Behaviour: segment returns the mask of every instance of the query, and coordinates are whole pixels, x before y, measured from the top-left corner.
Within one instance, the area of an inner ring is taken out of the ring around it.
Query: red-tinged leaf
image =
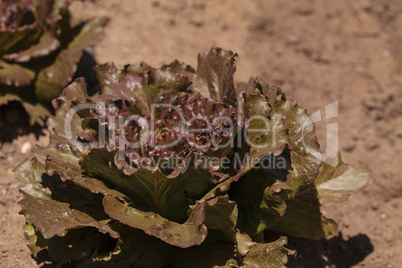
[[[142,230],[146,233],[162,240],[169,244],[179,247],[185,248],[201,244],[207,236],[207,230],[206,226],[202,224],[205,212],[203,210],[191,211],[189,220],[182,224],[170,221],[152,212],[144,212],[135,208],[125,205],[112,197],[105,196],[103,202],[103,206],[110,217],[130,226]]]
[[[120,236],[107,225],[98,221],[97,221],[87,214],[76,209],[72,209],[69,204],[49,199],[37,198],[21,190],[23,198],[19,203],[22,208],[21,212],[26,218],[30,222],[41,232],[45,239],[50,239],[56,235],[61,236],[65,236],[68,230],[87,227],[92,227],[96,228],[103,233],[108,233],[111,237],[116,238]]]
[[[235,58],[237,55],[230,51],[228,51],[218,48],[212,48],[208,54],[200,53],[198,56],[198,64],[197,75],[194,79],[194,88],[206,97],[209,97],[216,101],[228,103],[234,107],[237,107],[237,98],[233,80],[233,75],[236,71]]]

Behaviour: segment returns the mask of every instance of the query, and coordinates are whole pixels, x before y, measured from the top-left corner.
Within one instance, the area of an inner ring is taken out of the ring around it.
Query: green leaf
[[[339,203],[347,201],[348,197],[353,193],[366,187],[373,179],[369,169],[365,164],[360,163],[353,165],[349,165],[342,162],[340,152],[336,158],[327,160],[323,162],[320,168],[318,177],[315,181],[315,186],[316,186],[320,203],[331,204]]]
[[[14,94],[7,94],[0,96],[0,105],[5,105],[12,101],[21,101],[21,98]]]
[[[206,237],[207,233],[207,228],[201,223],[204,219],[204,211],[199,209],[191,211],[189,218],[184,224],[179,224],[168,220],[153,212],[145,212],[123,204],[114,198],[112,197],[105,196],[103,202],[103,206],[110,217],[115,219],[134,228],[141,229],[146,233],[162,240],[169,244],[180,247],[185,248],[195,245],[198,245],[202,243]]]
[[[243,240],[240,244],[247,243],[250,247],[246,255],[243,260],[244,265],[243,267],[257,268],[261,267],[272,268],[284,267],[288,260],[288,256],[293,254],[296,252],[288,250],[283,246],[287,244],[287,238],[282,236],[277,241],[269,243],[256,243],[255,245],[251,245],[251,240],[245,241]],[[240,246],[238,243],[238,247]]]
[[[73,177],[81,173],[80,170],[79,162],[82,157],[82,153],[81,149],[74,146],[68,140],[60,136],[51,137],[51,146],[45,147],[36,147],[35,152],[42,155],[47,156],[46,171],[49,175],[53,175],[54,171],[61,175],[65,175],[67,177]]]
[[[255,95],[258,94],[262,94],[260,89],[257,88],[257,85],[261,85],[262,87],[262,83],[261,83],[254,78],[250,77],[248,82],[243,82],[237,83],[236,87],[236,91],[238,100],[238,108],[241,112],[242,115],[246,114],[245,113],[244,96],[245,92],[247,94],[251,94]]]
[[[288,145],[290,152],[290,157],[292,169],[290,170],[286,181],[284,184],[294,190],[293,194],[296,193],[300,187],[304,187],[313,183],[318,174],[318,171],[321,164],[321,155],[315,131],[315,127],[313,122],[310,118],[305,109],[301,108],[295,101],[283,100],[279,101],[276,101],[273,110],[277,113],[283,114],[283,119],[288,127],[289,138]]]
[[[57,96],[70,81],[77,68],[83,49],[93,45],[100,40],[106,19],[98,18],[82,23],[77,26],[70,25],[71,15],[68,10],[71,0],[55,0],[47,1],[25,0],[23,1],[3,1],[1,9],[0,42],[0,74],[1,96],[9,93],[17,95],[21,98],[21,102],[30,117],[30,124],[45,125],[45,119],[51,114],[45,108],[51,99]]]
[[[285,200],[287,205],[286,213],[278,223],[278,224],[270,228],[272,230],[285,233],[293,236],[314,239],[319,239],[334,235],[337,227],[336,223],[331,219],[326,218],[320,211],[320,205],[324,203],[329,204],[344,202],[353,192],[363,189],[372,179],[369,169],[364,164],[350,165],[345,164],[341,161],[340,154],[339,157],[325,161],[320,168],[320,172],[314,184],[297,193],[294,199]]]
[[[234,234],[234,229],[237,221],[238,215],[238,211],[237,206],[235,202],[228,199],[228,196],[219,196],[210,200],[205,203],[205,224],[208,229],[222,230],[226,232],[229,232],[229,236],[233,236],[231,235]]]
[[[244,114],[246,118],[249,118],[255,116],[267,117],[270,113],[271,109],[269,105],[265,96],[261,94],[255,94],[243,93],[244,103]]]
[[[31,46],[27,49],[16,53],[5,55],[2,57],[10,61],[19,62],[27,62],[31,60],[36,58],[45,56],[56,50],[60,45],[60,43],[58,39],[54,37],[52,33],[46,30],[39,39],[38,43]]]
[[[16,87],[28,85],[32,82],[35,76],[35,74],[32,70],[25,68],[18,64],[11,64],[4,61],[0,60],[0,82],[1,84],[5,84],[11,86],[16,86]]]
[[[253,241],[248,235],[240,232],[237,232],[235,236],[236,242],[236,249],[237,253],[241,256],[246,256],[252,247],[256,246],[257,244],[257,242]]]
[[[24,226],[24,235],[27,241],[27,244],[29,248],[34,256],[37,256],[38,252],[48,247],[48,241],[43,237],[41,233],[36,231],[34,227],[31,223],[27,222]]]
[[[243,99],[245,119],[247,119],[247,143],[249,146],[249,150],[243,151],[241,158],[247,157],[246,165],[238,172],[247,171],[264,158],[272,154],[276,157],[282,153],[286,155],[290,152],[290,157],[285,157],[290,166],[289,166],[287,178],[281,177],[275,178],[280,181],[274,186],[274,191],[278,192],[285,189],[291,190],[290,194],[294,195],[300,187],[311,185],[318,174],[318,170],[321,163],[321,155],[315,132],[314,124],[308,115],[305,109],[300,108],[295,101],[287,100],[279,88],[275,87],[269,88],[264,87],[261,83],[254,81],[254,87],[251,82],[241,87]]]
[[[365,165],[346,166],[339,158],[322,164],[314,126],[306,111],[285,96],[279,88],[266,86],[257,80],[251,80],[236,91],[233,84],[236,55],[229,51],[213,48],[207,55],[200,53],[197,73],[187,65],[177,61],[159,68],[153,68],[144,63],[125,66],[124,70],[119,70],[112,64],[99,65],[96,70],[102,89],[102,94],[88,97],[84,79],[78,79],[65,89],[52,103],[56,110],[55,115],[47,121],[51,132],[49,146],[35,149],[36,153],[46,156],[45,167],[35,160],[23,162],[18,168],[23,198],[20,203],[27,220],[26,235],[33,253],[47,247],[51,257],[61,266],[68,263],[80,267],[284,267],[288,255],[294,253],[285,248],[286,237],[270,243],[265,243],[262,231],[266,230],[317,240],[335,233],[336,223],[322,215],[320,208],[322,202],[334,203],[344,200],[353,191],[366,185],[370,177]],[[81,53],[82,45],[96,39],[100,31],[83,27],[72,31],[70,47],[62,45],[61,54]],[[56,11],[66,14],[65,1],[59,1],[46,14]],[[3,93],[0,104],[21,100],[18,96]],[[63,33],[68,30],[68,21],[64,18],[59,23]],[[220,160],[229,160],[230,166],[214,163],[214,157]],[[183,125],[199,132],[181,133]],[[236,94],[239,99],[241,115],[236,114]],[[223,147],[209,147],[211,141],[217,141]],[[172,106],[155,109],[154,104],[168,104]],[[73,37],[74,31],[80,32],[81,41]],[[230,118],[234,124],[224,123],[222,117]],[[76,110],[78,104],[86,104],[84,109]],[[170,147],[163,146],[173,141],[178,142]],[[57,93],[55,89],[43,98]],[[69,79],[67,74],[58,80]],[[225,145],[234,136],[234,142]],[[42,15],[41,23],[47,22]]]
[[[198,203],[191,208],[196,209],[202,206],[205,210],[205,224],[208,229],[208,235],[205,241],[200,246],[183,249],[174,249],[173,267],[213,267],[216,265],[223,265],[231,258],[235,257],[234,246],[235,227],[237,219],[237,207],[236,203],[228,199],[228,196],[218,196],[204,203]]]
[[[87,94],[85,78],[79,78],[74,81],[62,91],[58,98],[52,101],[52,106],[56,109],[55,116],[49,118],[48,123],[50,132],[55,136],[61,136],[68,140],[77,147],[80,143],[76,141],[78,134],[82,132],[81,122],[83,121],[80,112],[86,111],[90,110],[87,108],[80,110],[74,105],[81,104],[88,102],[88,106],[91,106],[91,101]]]
[[[230,200],[227,195],[223,196],[218,196],[205,202],[198,202],[190,208],[194,211],[198,207],[202,206],[205,211],[205,219],[204,223],[208,229],[209,233],[205,241],[204,240],[204,245],[208,245],[222,242],[231,244],[233,247],[235,240],[234,242],[234,238],[236,231],[236,223],[238,219],[238,210],[237,205],[234,201]]]
[[[35,152],[47,157],[46,166],[46,172],[48,175],[59,174],[63,181],[70,181],[81,187],[86,189],[96,194],[100,193],[104,195],[109,195],[117,198],[121,200],[129,199],[125,195],[115,190],[108,188],[101,180],[85,176],[83,176],[78,162],[83,158],[82,151],[67,140],[59,136],[50,138],[53,146],[43,147],[36,147]]]
[[[77,64],[82,55],[82,51],[77,49],[72,49],[70,50],[63,50],[57,57],[54,63],[48,67],[41,70],[38,75],[35,85],[35,94],[38,100],[44,102],[48,102],[59,95],[63,87],[72,79],[74,73],[75,73]]]
[[[288,128],[283,119],[283,114],[277,113],[271,113],[267,101],[263,95],[248,95],[244,94],[244,103],[248,122],[247,123],[247,142],[250,147],[247,157],[247,165],[246,169],[250,169],[257,163],[265,157],[271,155],[278,156],[283,152],[285,145],[289,143]],[[265,104],[255,104],[256,102],[261,102]],[[266,109],[266,112],[262,112],[262,109]],[[254,107],[252,108],[246,108],[248,107]],[[263,105],[264,108],[260,106]]]
[[[87,214],[75,209],[71,209],[69,204],[56,201],[49,199],[37,198],[21,190],[23,198],[19,203],[22,208],[21,212],[26,218],[30,222],[41,232],[45,239],[50,239],[56,235],[61,236],[65,236],[68,230],[73,229],[87,227],[94,227],[103,233],[108,233],[112,238],[117,238],[119,235],[106,224],[97,221]]]
[[[19,182],[19,189],[29,194],[34,197],[45,199],[51,199],[51,197],[42,183],[42,174],[45,173],[45,166],[39,162],[35,157],[31,160],[27,159],[18,165],[14,170],[17,174],[17,178]]]
[[[269,230],[287,234],[296,237],[300,237],[317,240],[334,235],[336,231],[337,225],[333,220],[326,217],[320,212],[320,205],[314,185],[313,185],[307,190],[299,192],[293,199],[285,199],[287,207],[285,214],[278,221],[275,225],[268,228]]]
[[[26,46],[26,42],[27,43],[35,42],[36,39],[40,36],[41,30],[38,26],[37,23],[29,24],[19,27],[16,29],[0,29],[0,56],[8,52],[15,47]],[[25,44],[20,44],[24,42]]]
[[[114,164],[114,155],[106,150],[94,149],[83,160],[81,164],[82,170],[86,176],[96,178],[104,182],[110,188],[124,194],[134,202],[135,206],[153,211],[170,220],[178,222],[185,222],[188,217],[188,209],[193,203],[215,185],[211,180],[211,175],[208,171],[191,168],[180,174],[174,178],[170,178],[157,171],[151,171],[144,167],[141,168],[133,174],[128,176]]]
[[[101,40],[103,31],[103,27],[105,23],[105,19],[99,18],[95,18],[86,23],[82,28],[80,32],[68,46],[68,47],[60,52],[56,58],[53,64],[41,70],[38,75],[35,85],[36,86],[35,93],[39,101],[49,101],[53,98],[57,97],[60,93],[64,86],[70,82],[77,68],[77,64],[81,57],[83,49],[95,44]]]
[[[242,231],[253,236],[257,235],[268,227],[273,225],[278,222],[285,213],[287,207],[285,201],[271,190],[270,186],[274,183],[276,178],[269,174],[265,173],[261,167],[257,169],[253,169],[247,173],[238,181],[233,183],[229,192],[230,199],[234,200],[238,204],[239,212],[239,219],[236,226]]]

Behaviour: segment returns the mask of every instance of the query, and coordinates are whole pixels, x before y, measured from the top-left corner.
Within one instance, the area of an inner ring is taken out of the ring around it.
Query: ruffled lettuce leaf
[[[196,74],[197,74],[194,78],[194,88],[206,97],[208,97],[216,101],[224,102],[228,103],[234,107],[237,107],[237,98],[233,80],[233,76],[236,70],[235,62],[235,58],[237,55],[230,51],[228,51],[218,48],[212,48],[208,54],[200,53],[198,56],[198,66]]]
[[[46,188],[42,183],[42,176],[46,171],[46,167],[35,158],[31,159],[31,160],[27,159],[18,165],[14,170],[18,175],[19,189],[30,195],[34,197],[45,199],[51,199],[50,193],[46,189]]]
[[[111,197],[105,196],[103,203],[106,212],[110,217],[134,228],[143,230],[146,234],[154,236],[171,245],[186,248],[192,246],[201,244],[207,236],[207,228],[202,223],[205,217],[203,211],[196,211],[194,210],[190,213],[189,218],[185,223],[181,224],[168,220],[153,212],[144,212],[138,209],[126,205]]]
[[[0,60],[0,83],[3,84],[11,86],[23,86],[31,84],[31,83],[35,77],[35,72],[18,64],[7,63],[7,62]]]
[[[271,230],[288,234],[297,237],[301,237],[313,239],[320,239],[334,235],[337,227],[336,223],[322,214],[319,207],[323,204],[332,204],[345,202],[351,194],[366,187],[373,179],[369,170],[364,164],[348,165],[342,162],[340,154],[335,158],[326,160],[321,166],[317,177],[313,184],[297,193],[293,199],[285,200],[287,207],[286,212],[276,225],[269,228]]]
[[[285,267],[288,255],[295,253],[285,248],[286,238],[282,237],[275,241],[264,241],[263,232],[278,232],[294,236],[318,239],[332,235],[336,228],[335,222],[321,214],[320,207],[324,201],[337,202],[343,200],[352,192],[365,186],[371,177],[363,165],[347,166],[338,159],[322,163],[313,123],[305,110],[284,95],[279,88],[267,86],[253,79],[235,89],[233,82],[235,68],[234,53],[220,49],[213,49],[206,55],[201,53],[197,71],[178,61],[155,69],[144,63],[129,65],[120,71],[112,64],[98,65],[96,72],[102,88],[102,94],[88,97],[85,79],[78,79],[68,86],[53,103],[56,113],[48,122],[51,135],[49,147],[35,148],[35,152],[46,157],[45,166],[34,160],[25,161],[17,168],[23,197],[20,203],[28,222],[26,232],[32,252],[47,248],[52,258],[61,264],[70,262],[77,266],[126,267]],[[213,157],[230,162],[228,166],[213,161]],[[182,133],[183,124],[191,129],[202,130]],[[219,117],[225,117],[235,123],[231,124]],[[83,237],[82,245],[76,242],[78,237]],[[182,158],[178,163],[172,163],[177,156]],[[235,144],[225,142],[234,138]],[[176,145],[165,146],[176,140]]]
[[[371,172],[367,166],[362,163],[351,165],[346,164],[342,161],[340,152],[337,157],[332,159],[329,159],[322,163],[318,176],[315,181],[314,184],[317,190],[318,198],[321,204],[325,204],[329,205],[338,203],[345,202],[351,194],[364,188],[373,181]]]
[[[19,202],[22,208],[21,212],[26,216],[27,220],[33,224],[41,232],[45,239],[53,238],[56,235],[61,236],[65,236],[68,230],[73,229],[87,227],[93,227],[98,229],[102,233],[108,233],[112,237],[117,238],[118,234],[105,224],[96,220],[87,214],[79,210],[70,208],[69,204],[47,199],[37,198],[30,195],[21,190],[23,199]],[[36,213],[39,209],[43,212],[40,214]]]

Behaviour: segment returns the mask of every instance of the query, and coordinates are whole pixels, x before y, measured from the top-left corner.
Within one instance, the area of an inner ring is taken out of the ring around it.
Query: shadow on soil
[[[288,244],[287,248],[292,249],[297,249],[297,256],[290,256],[287,267],[308,268],[312,267],[317,268],[333,267],[340,268],[347,268],[357,264],[367,257],[374,249],[374,248],[368,236],[364,234],[357,235],[346,240],[342,238],[342,232],[339,235],[330,239],[324,239],[316,241],[314,240],[288,237]]]

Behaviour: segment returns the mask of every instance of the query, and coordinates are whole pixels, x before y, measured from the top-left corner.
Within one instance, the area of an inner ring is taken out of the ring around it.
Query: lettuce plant
[[[68,10],[71,0],[0,0],[0,106],[15,102],[20,103],[30,117],[30,125],[37,123],[43,126],[46,118],[49,114],[50,101],[59,95],[64,87],[68,85],[77,69],[77,65],[82,57],[83,49],[96,44],[102,36],[103,27],[106,21],[101,18],[95,18],[79,25],[72,25],[70,21],[71,15]],[[5,114],[2,119],[1,125],[7,123],[10,116]]]
[[[25,233],[29,247],[34,255],[45,248],[53,260],[60,266],[67,263],[81,267],[283,267],[292,251],[286,248],[286,235],[316,239],[324,238],[335,233],[337,223],[321,214],[320,207],[323,202],[334,203],[344,201],[353,192],[366,186],[371,177],[364,164],[346,165],[338,158],[322,162],[314,126],[306,111],[291,100],[277,87],[270,87],[255,79],[235,86],[233,81],[236,54],[214,47],[208,54],[199,54],[197,70],[177,61],[156,69],[144,63],[129,65],[120,71],[112,64],[99,65],[95,69],[102,88],[101,95],[88,96],[84,79],[77,79],[54,100],[55,116],[48,119],[51,138],[49,146],[35,149],[36,153],[47,158],[44,164],[38,159],[27,159],[16,168],[20,184],[22,214],[26,217]],[[269,231],[283,235],[274,241],[268,240]]]

